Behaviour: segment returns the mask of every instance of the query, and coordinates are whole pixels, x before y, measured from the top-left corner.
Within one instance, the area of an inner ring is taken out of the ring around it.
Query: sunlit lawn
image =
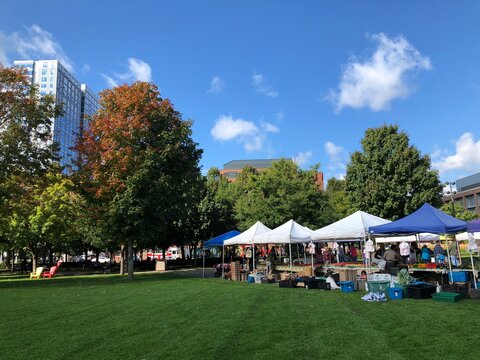
[[[473,300],[463,300],[455,304],[436,303],[431,300],[407,300],[382,303],[366,303],[360,300],[361,293],[348,294],[330,291],[279,288],[278,285],[237,283],[216,279],[191,279],[168,274],[141,274],[132,283],[118,276],[67,277],[49,280],[22,280],[0,281],[0,359],[349,359],[480,359],[480,303]]]

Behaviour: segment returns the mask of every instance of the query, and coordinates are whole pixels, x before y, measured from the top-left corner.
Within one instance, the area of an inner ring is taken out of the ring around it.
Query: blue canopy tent
[[[416,234],[426,232],[437,234],[451,234],[467,230],[467,222],[455,218],[434,207],[427,203],[426,202],[423,206],[411,214],[405,217],[387,224],[374,226],[369,228],[369,232],[374,235],[385,234],[393,235],[402,234]],[[447,240],[447,254],[449,261],[450,274],[451,272],[451,260],[449,252],[448,239]]]
[[[371,234],[416,234],[425,232],[437,234],[447,234],[465,231],[467,227],[466,221],[459,220],[434,207],[427,203],[411,214],[405,217],[387,224],[373,226],[368,229]]]
[[[241,233],[237,230],[233,230],[226,233],[217,236],[205,242],[204,241],[203,250],[203,277],[205,277],[205,248],[210,247],[222,246],[222,276],[223,278],[224,260],[224,251],[223,247],[224,245],[224,241],[229,239]]]
[[[476,219],[478,220],[474,220],[467,223],[467,232],[473,233],[476,232],[480,232],[480,219]]]

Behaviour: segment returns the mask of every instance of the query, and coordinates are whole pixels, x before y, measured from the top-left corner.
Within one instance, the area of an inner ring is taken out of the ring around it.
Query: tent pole
[[[472,267],[472,272],[473,276],[474,284],[475,289],[477,289],[477,278],[476,278],[474,262],[473,257],[473,253],[471,249],[470,251],[470,255]]]
[[[290,274],[291,276],[293,272],[292,265],[292,254],[291,243],[289,243],[289,250],[290,266]]]
[[[225,255],[224,257],[225,253],[225,247],[226,246],[222,245],[222,280],[224,277],[224,269]]]
[[[450,274],[449,272],[449,283],[452,282],[453,282],[453,277],[452,268],[451,259],[449,251],[448,236],[447,234],[446,236],[447,254],[448,258],[449,268]],[[452,280],[451,282],[450,280],[451,278]]]
[[[312,241],[311,244],[313,246],[313,250],[312,248],[310,249],[314,251],[311,251],[311,262],[312,272],[312,276],[315,276],[314,267],[314,262],[313,264],[314,258],[314,253],[316,250],[314,245]]]
[[[253,261],[253,266],[252,273],[256,273],[255,270],[255,256],[256,248],[255,244],[252,244],[251,253],[251,254]]]

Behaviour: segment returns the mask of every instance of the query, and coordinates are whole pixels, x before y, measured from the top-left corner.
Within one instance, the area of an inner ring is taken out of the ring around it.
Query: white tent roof
[[[360,211],[358,211],[338,221],[313,232],[311,236],[312,241],[327,241],[342,240],[364,239],[368,234],[368,227],[389,223],[391,221]]]
[[[456,234],[456,240],[463,241],[469,240],[468,239],[468,232],[464,232],[462,233]],[[474,237],[476,240],[480,239],[480,232],[474,232]]]
[[[417,240],[415,235],[409,235],[408,236],[404,236],[382,237],[375,237],[376,244],[377,243],[386,243],[409,242],[414,242]],[[440,240],[440,236],[438,234],[426,233],[421,233],[419,234],[418,234],[420,243],[421,242],[430,241],[435,241]]]
[[[310,242],[310,236],[313,231],[309,229],[300,225],[293,220],[289,220],[289,221],[282,225],[261,235],[256,235],[253,239],[254,244],[277,244],[300,243]]]
[[[262,234],[272,230],[259,221],[258,221],[248,229],[241,233],[236,236],[224,241],[224,246],[233,245],[245,245],[252,244],[254,236]]]

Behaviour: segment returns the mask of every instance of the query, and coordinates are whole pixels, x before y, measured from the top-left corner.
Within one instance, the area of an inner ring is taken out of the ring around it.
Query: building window
[[[42,74],[43,75],[47,75],[47,69],[42,69],[41,75]]]
[[[46,84],[42,83],[41,86],[41,88],[46,88],[47,87]]]
[[[475,200],[474,195],[469,195],[465,197],[465,205],[467,209],[474,209],[475,207]]]

